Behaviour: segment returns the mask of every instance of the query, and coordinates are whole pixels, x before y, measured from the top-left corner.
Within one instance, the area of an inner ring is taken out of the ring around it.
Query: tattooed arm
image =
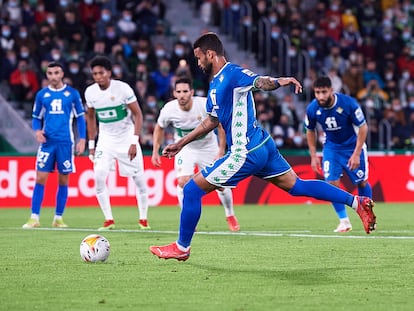
[[[255,81],[254,86],[259,89],[267,91],[271,91],[276,89],[282,86],[286,86],[292,84],[295,86],[295,93],[301,93],[302,91],[302,85],[295,78],[291,77],[285,77],[275,78],[268,76],[259,76]]]

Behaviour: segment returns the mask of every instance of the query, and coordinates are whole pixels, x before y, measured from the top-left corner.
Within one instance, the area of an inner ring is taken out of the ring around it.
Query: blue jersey
[[[254,83],[258,76],[249,70],[228,62],[213,78],[210,85],[207,102],[207,112],[211,115],[218,118],[224,129],[229,150],[226,155],[204,168],[201,172],[208,182],[219,187],[235,187],[238,182],[252,175],[265,179],[281,175],[291,170],[290,166],[279,152],[274,142],[266,131],[260,127],[256,119],[256,114],[252,91]]]
[[[347,95],[336,93],[338,94],[334,94],[334,103],[332,107],[326,108],[320,107],[316,99],[315,99],[307,106],[305,125],[308,130],[315,130],[317,123],[320,124],[326,136],[324,148],[337,149],[335,150],[355,149],[357,138],[357,134],[359,127],[366,123],[364,115],[359,105],[355,99]]]
[[[70,86],[65,85],[60,89],[56,90],[48,87],[41,89],[36,95],[32,116],[32,117],[43,121],[43,128],[45,137],[48,142],[73,143],[74,139],[73,131],[72,129],[73,117],[78,117],[84,115],[84,109],[79,92]]]
[[[254,82],[258,75],[246,69],[231,63],[227,63],[213,78],[210,83],[207,102],[207,112],[218,119],[222,125],[226,134],[227,145],[231,148],[246,148],[247,151],[263,141],[263,132],[256,120],[256,114],[252,91],[254,87]]]

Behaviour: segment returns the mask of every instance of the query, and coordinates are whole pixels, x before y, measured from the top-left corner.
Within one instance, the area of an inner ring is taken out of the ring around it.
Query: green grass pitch
[[[349,209],[354,231],[344,234],[332,233],[338,222],[330,204],[258,206],[235,206],[242,231],[235,233],[228,231],[223,208],[218,206],[203,206],[203,213],[193,240],[191,257],[185,262],[158,259],[148,251],[148,246],[168,244],[176,239],[179,219],[179,207],[151,207],[148,214],[152,231],[139,231],[137,224],[138,211],[133,207],[113,207],[117,230],[102,233],[111,242],[111,253],[106,263],[89,264],[82,261],[79,255],[79,244],[86,235],[94,233],[103,222],[103,216],[99,208],[67,208],[64,218],[70,229],[52,229],[51,225],[54,209],[42,208],[40,229],[24,230],[20,228],[30,215],[30,209],[0,209],[0,310],[149,310],[153,311],[178,310],[182,311],[205,310],[253,311],[258,310],[376,310],[411,310],[414,303],[414,204],[390,204],[378,203],[375,208],[378,223],[376,232],[366,235],[356,213]]]

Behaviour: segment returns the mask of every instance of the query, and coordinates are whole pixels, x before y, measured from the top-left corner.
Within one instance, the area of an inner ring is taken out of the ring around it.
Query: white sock
[[[235,215],[234,214],[233,201],[232,190],[229,188],[224,188],[224,190],[223,191],[217,190],[216,191],[218,194],[218,196],[224,208],[226,217]]]
[[[358,204],[358,196],[354,196],[354,198],[351,208],[355,210],[357,210]]]
[[[350,223],[349,217],[344,217],[346,218],[341,218],[340,221],[340,223]]]
[[[183,192],[183,188],[178,185],[176,186],[177,192],[177,198],[181,209],[182,209],[182,205],[184,193]]]
[[[138,205],[139,219],[147,219],[148,215],[148,200],[147,189],[145,181],[144,176],[133,176],[133,180],[136,185],[137,189],[136,190],[136,196]]]
[[[34,220],[39,221],[39,215],[38,214],[34,214],[32,213],[30,217],[32,219],[36,219]]]
[[[111,209],[109,193],[106,187],[105,188],[101,193],[97,193],[96,195],[98,202],[106,220],[113,220],[112,210]]]
[[[189,251],[190,247],[189,245],[189,247],[185,247],[181,246],[178,242],[176,242],[177,248],[181,251],[185,252]]]
[[[61,215],[59,216],[60,215],[55,215],[54,217],[54,221],[58,220],[62,220],[62,216]]]

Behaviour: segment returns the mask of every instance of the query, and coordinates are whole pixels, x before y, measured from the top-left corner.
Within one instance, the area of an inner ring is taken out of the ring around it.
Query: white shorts
[[[115,159],[118,163],[119,175],[125,177],[135,176],[144,173],[143,157],[142,152],[140,145],[137,145],[137,154],[135,158],[131,161],[129,158],[128,152],[130,145],[115,145],[110,147],[102,146],[98,144],[98,145],[95,151],[94,164],[94,171],[100,170],[105,172],[109,172],[113,168]]]
[[[216,156],[219,150],[218,145],[213,144],[207,148],[201,149],[189,148],[188,149],[186,145],[175,157],[175,168],[177,177],[186,176],[190,176],[194,175],[196,166],[200,170],[210,164],[214,162]]]

